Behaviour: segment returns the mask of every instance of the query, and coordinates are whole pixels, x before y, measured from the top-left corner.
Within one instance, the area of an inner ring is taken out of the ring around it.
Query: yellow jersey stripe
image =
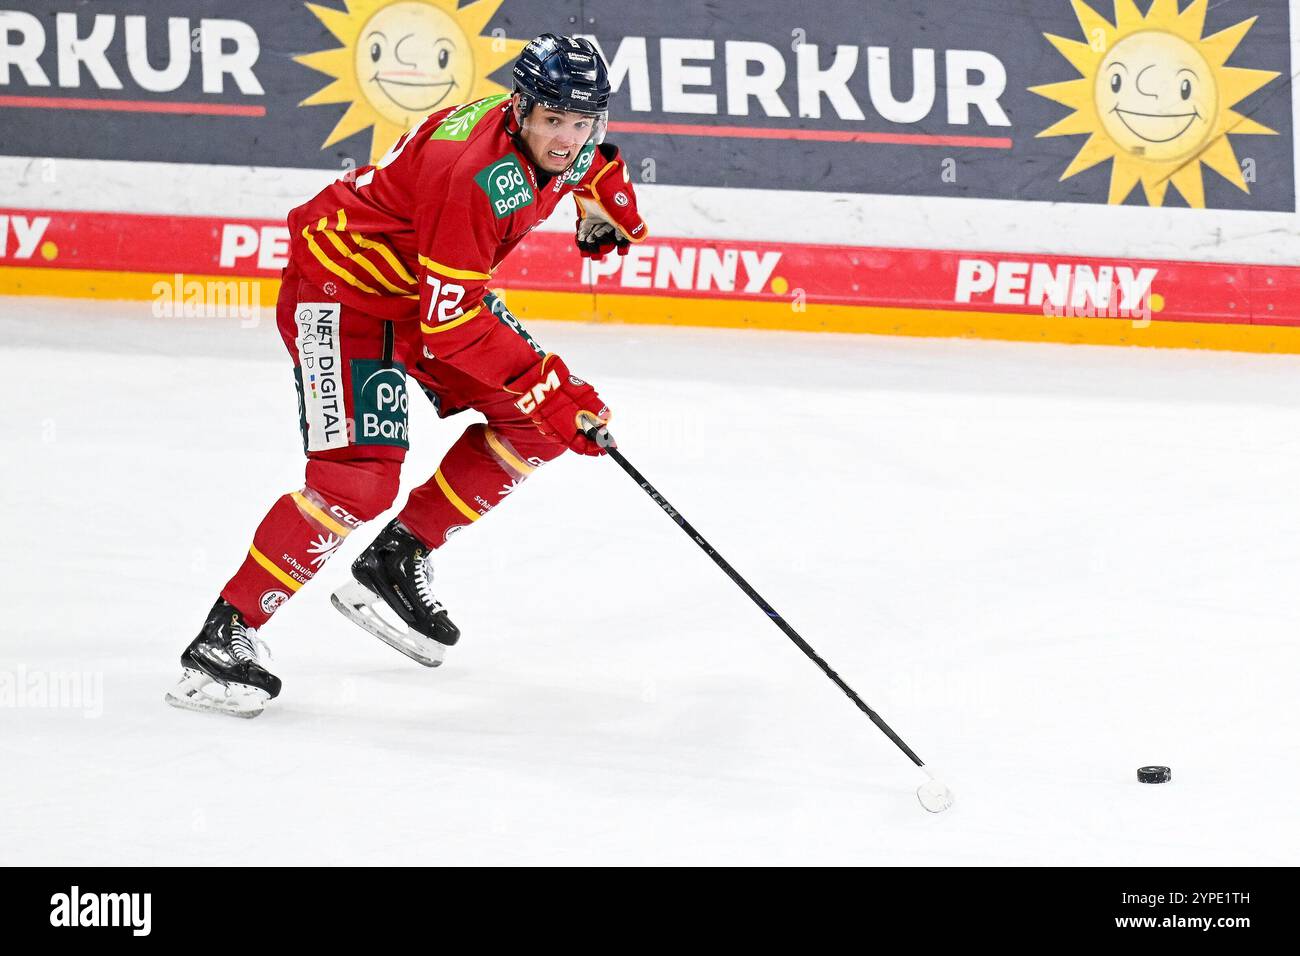
[[[325,230],[321,234],[326,237],[338,252],[349,260],[358,264],[367,272],[381,285],[392,293],[400,295],[406,293],[408,290],[395,285],[382,275],[377,267],[360,253],[355,253],[347,248],[334,230]]]
[[[464,315],[454,320],[434,326],[429,325],[425,322],[421,322],[420,327],[425,334],[435,334],[452,329],[467,322],[476,316],[481,310],[483,306],[479,305]]]
[[[348,234],[359,247],[376,250],[398,276],[401,280],[413,286],[417,286],[418,282],[408,271],[392,249],[386,244],[371,240],[352,230]]]
[[[371,241],[354,231],[347,232],[347,218],[345,210],[341,208],[336,211],[336,222],[335,231],[347,233],[361,249],[372,249],[377,250],[399,278],[409,286],[418,286],[418,280],[413,277],[392,249],[384,243]],[[402,294],[410,291],[395,288],[385,278],[372,268],[370,263],[357,253],[341,249],[346,255],[362,263],[373,276],[395,293]],[[418,298],[418,292],[414,297]]]
[[[291,496],[299,508],[322,525],[342,537],[346,537],[352,529],[342,523],[319,507],[299,492],[292,492]]]
[[[468,270],[456,269],[437,262],[423,255],[419,255],[418,260],[421,265],[446,277],[471,280],[488,280],[492,278],[490,274]]]
[[[254,561],[288,588],[295,592],[302,587],[302,583],[292,578],[289,574],[269,560],[255,546],[250,548],[249,554]]]
[[[376,295],[382,295],[378,291],[370,287],[344,269],[333,260],[326,256],[310,233],[310,227],[304,227],[303,235],[313,256],[327,269],[351,285],[365,292]]]
[[[486,440],[491,449],[495,453],[510,466],[523,475],[528,475],[534,471],[534,467],[520,459],[507,447],[490,427],[485,426],[485,434]]]
[[[481,516],[467,505],[451,488],[439,468],[435,473],[434,477],[439,487],[453,506],[472,522],[478,520]]]

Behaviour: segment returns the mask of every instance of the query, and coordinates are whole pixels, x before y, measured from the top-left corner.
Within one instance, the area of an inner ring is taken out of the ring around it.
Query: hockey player
[[[352,530],[391,507],[407,447],[408,376],[419,384],[443,418],[471,408],[487,419],[468,426],[431,477],[355,561],[351,582],[334,593],[333,602],[346,616],[422,664],[435,666],[460,634],[432,589],[432,555],[457,532],[475,523],[540,466],[568,450],[590,456],[604,453],[583,434],[584,423],[605,422],[609,413],[594,387],[570,373],[561,357],[544,352],[487,286],[493,272],[514,247],[571,192],[578,204],[577,244],[582,255],[598,258],[647,238],[624,161],[604,140],[610,86],[605,63],[587,40],[545,34],[528,43],[513,68],[514,91],[437,112],[400,138],[384,158],[331,185],[288,215],[292,246],[277,306],[277,325],[293,360],[307,464],[305,486],[278,499],[255,531],[250,551],[181,658],[183,678],[166,699],[177,706],[256,717],[282,684],[266,667],[257,630],[320,569]]]

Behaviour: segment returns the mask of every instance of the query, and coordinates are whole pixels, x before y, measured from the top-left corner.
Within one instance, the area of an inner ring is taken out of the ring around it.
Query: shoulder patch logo
[[[459,107],[442,120],[430,137],[431,140],[465,141],[476,126],[486,115],[509,98],[509,94],[497,94]]]
[[[474,180],[487,195],[497,219],[505,218],[518,209],[526,207],[534,201],[534,193],[515,155],[507,155],[481,170],[475,175]]]
[[[563,178],[562,183],[566,184],[579,182],[586,174],[592,164],[596,147],[590,143],[584,146],[570,169]]]

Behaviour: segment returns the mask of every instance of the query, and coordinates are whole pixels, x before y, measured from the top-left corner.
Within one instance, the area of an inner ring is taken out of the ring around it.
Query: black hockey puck
[[[1153,784],[1165,783],[1171,781],[1171,771],[1169,767],[1165,766],[1146,766],[1137,769],[1137,780],[1142,783]]]

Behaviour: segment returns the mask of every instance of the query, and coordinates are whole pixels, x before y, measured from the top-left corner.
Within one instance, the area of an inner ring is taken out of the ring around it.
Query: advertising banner
[[[794,243],[654,239],[596,263],[578,258],[569,235],[549,232],[532,234],[493,276],[492,287],[505,294],[517,289],[572,294],[575,301],[602,299],[616,312],[620,296],[655,296],[682,301],[664,311],[697,303],[700,310],[776,304],[788,313],[789,328],[817,328],[817,319],[805,319],[809,306],[918,309],[1015,314],[1053,319],[1094,318],[1120,320],[1141,325],[1156,321],[1300,327],[1300,267],[1226,266],[1222,264],[925,250],[899,250]],[[277,279],[287,262],[289,232],[282,223],[271,221],[0,210],[0,264],[47,270],[51,284],[59,272],[96,271],[153,276],[155,299],[182,304],[190,277]],[[581,305],[570,317],[585,317],[590,309]]]
[[[604,52],[613,85],[609,139],[624,151],[654,239],[596,266],[579,260],[566,231],[536,231],[501,267],[493,282],[528,317],[1174,345],[1300,351],[1300,239],[1296,217],[1296,0],[1219,3],[1203,0],[714,0],[708,3],[632,4],[610,0],[171,0],[0,0],[0,292],[151,299],[183,315],[195,291],[238,303],[241,320],[269,304],[289,246],[283,216],[334,177],[351,178],[431,111],[510,90],[510,66],[527,40],[545,31],[586,35]]]
[[[0,6],[0,121],[7,155],[342,169],[366,165],[426,113],[508,88],[510,64],[526,39],[545,31],[578,33],[594,38],[607,57],[614,85],[611,132],[645,182],[739,188],[1279,211],[1296,210],[1290,12],[1287,0],[1259,0],[1248,5],[1189,0],[826,0],[796,6],[780,0],[714,0],[710,3],[636,4],[604,0],[323,0],[318,3],[113,0],[26,0],[20,8]]]

